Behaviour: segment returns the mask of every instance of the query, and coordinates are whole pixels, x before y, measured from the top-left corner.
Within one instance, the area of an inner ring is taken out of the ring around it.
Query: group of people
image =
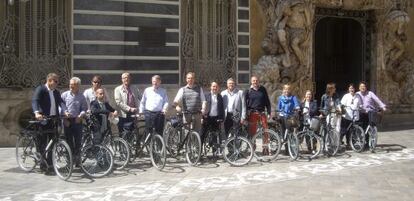
[[[118,116],[119,120],[117,124],[120,134],[126,129],[133,129],[136,115],[144,115],[146,127],[153,127],[159,135],[163,133],[165,117],[169,107],[169,101],[166,89],[161,87],[161,79],[160,75],[154,75],[151,80],[152,85],[142,92],[136,87],[131,84],[131,76],[128,72],[121,74],[122,84],[114,89],[115,108],[110,105],[107,90],[102,87],[102,79],[99,75],[92,78],[92,87],[87,89],[82,94],[80,90],[81,80],[77,77],[71,77],[68,91],[61,93],[56,89],[59,79],[56,73],[47,74],[46,83],[37,87],[32,100],[32,107],[36,119],[41,120],[48,116],[55,116],[64,115],[63,123],[66,139],[75,157],[75,164],[79,163],[82,134],[82,120],[88,112],[96,116],[101,125],[108,120],[102,118],[102,113],[109,117]],[[302,108],[303,115],[310,117],[319,115],[317,102],[313,99],[313,94],[311,90],[306,91],[305,97],[301,103],[296,96],[292,95],[290,85],[284,85],[282,94],[279,98],[276,111],[272,111],[269,97],[266,88],[260,84],[258,76],[251,76],[251,86],[246,90],[237,89],[235,79],[229,78],[226,83],[227,88],[221,92],[219,83],[213,81],[210,86],[210,91],[204,93],[203,88],[195,83],[195,73],[189,71],[186,75],[186,85],[179,89],[172,103],[177,111],[185,111],[183,117],[185,122],[191,122],[194,129],[200,133],[202,139],[206,129],[218,129],[222,121],[224,125],[224,133],[228,133],[234,123],[248,123],[250,136],[255,135],[257,122],[261,120],[263,127],[267,129],[267,120],[272,116],[278,115],[283,119],[293,115],[295,111]],[[356,93],[354,85],[349,85],[349,93],[340,99],[335,92],[335,83],[327,84],[326,92],[321,99],[320,108],[328,110],[332,108],[344,109],[343,121],[339,116],[335,119],[338,132],[341,127],[341,120],[343,127],[354,119],[359,119],[367,125],[369,114],[378,107],[386,111],[386,107],[373,92],[367,90],[366,83],[362,82],[358,85],[360,92]],[[43,153],[51,134],[44,134],[39,140],[39,151]],[[47,173],[54,173],[48,169],[46,164],[41,164],[41,169]],[[351,111],[362,107],[361,114]],[[44,129],[52,128],[52,124],[45,124]],[[219,140],[226,141],[226,135],[222,135]],[[51,156],[46,156],[47,162],[51,164]],[[236,122],[234,117],[239,117]]]

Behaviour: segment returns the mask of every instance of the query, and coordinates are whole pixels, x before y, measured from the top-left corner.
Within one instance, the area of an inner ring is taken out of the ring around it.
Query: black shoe
[[[56,175],[55,171],[53,170],[47,170],[49,171],[45,171],[44,174],[45,175],[49,176],[53,176]]]

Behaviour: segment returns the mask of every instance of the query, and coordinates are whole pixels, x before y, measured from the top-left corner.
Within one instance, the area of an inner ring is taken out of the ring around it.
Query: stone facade
[[[281,86],[285,83],[292,83],[295,94],[302,95],[306,89],[315,89],[314,33],[318,17],[317,9],[326,9],[334,15],[367,13],[371,16],[367,22],[372,29],[368,32],[370,36],[369,61],[366,68],[370,69],[368,76],[371,82],[371,88],[391,107],[390,118],[387,125],[410,121],[414,115],[414,68],[411,58],[414,58],[414,44],[409,42],[414,40],[414,19],[414,9],[410,0],[242,0],[238,0],[234,3],[237,7],[237,66],[235,74],[243,88],[248,86],[249,77],[253,74],[259,75],[270,94],[273,104],[281,91]],[[120,73],[125,70],[133,72],[134,83],[142,89],[149,84],[149,78],[155,73],[163,75],[171,102],[183,78],[180,63],[180,24],[179,7],[183,1],[161,1],[166,4],[139,3],[136,5],[128,1],[103,1],[104,3],[96,4],[97,0],[77,1],[69,15],[73,16],[72,38],[72,50],[69,54],[72,58],[71,75],[81,76],[85,89],[89,83],[90,78],[94,73],[103,75],[109,93],[120,81]],[[0,88],[0,146],[14,146],[15,136],[24,121],[31,116],[30,101],[34,88]],[[148,47],[159,45],[154,42],[140,47],[140,36],[147,37],[152,33],[157,34],[153,37],[164,37],[168,47]],[[0,27],[5,25],[5,4],[0,3]],[[0,58],[4,58],[4,46],[0,46]],[[162,35],[159,29],[152,29],[153,24],[166,32]],[[148,31],[144,36],[138,31]],[[31,77],[42,76],[38,73]],[[43,83],[42,79],[36,82]],[[62,89],[66,87],[63,83]]]

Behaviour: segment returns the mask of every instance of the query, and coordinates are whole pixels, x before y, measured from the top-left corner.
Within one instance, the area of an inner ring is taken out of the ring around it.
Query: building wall
[[[414,61],[414,7],[410,7],[412,8],[409,8],[408,12],[410,19],[410,21],[407,27],[407,31],[408,47],[407,51],[410,56],[411,59],[412,57]]]

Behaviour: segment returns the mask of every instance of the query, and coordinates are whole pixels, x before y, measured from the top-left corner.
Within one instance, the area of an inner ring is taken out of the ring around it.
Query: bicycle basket
[[[299,127],[299,121],[296,117],[292,116],[290,117],[288,117],[286,121],[287,125],[287,127],[291,128],[295,128]]]
[[[172,126],[176,128],[177,127],[179,126],[181,121],[180,118],[181,117],[175,116],[173,117],[171,117],[169,121],[170,121]]]
[[[320,125],[320,119],[316,118],[311,118],[310,122],[310,126],[311,130],[315,131],[319,131],[321,123]]]

